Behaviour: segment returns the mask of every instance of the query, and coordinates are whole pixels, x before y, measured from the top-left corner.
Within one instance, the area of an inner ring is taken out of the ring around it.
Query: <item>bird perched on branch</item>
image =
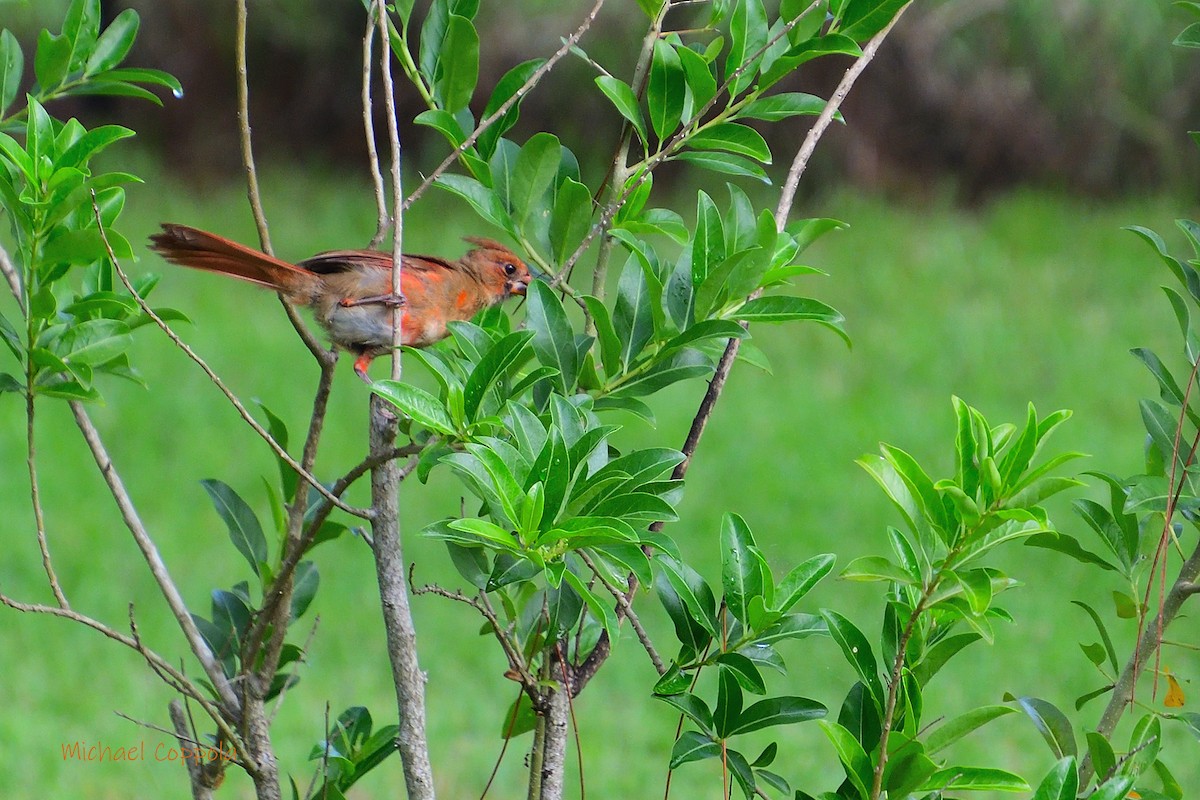
[[[161,232],[151,236],[151,248],[171,263],[226,275],[275,290],[293,304],[312,307],[317,320],[335,344],[357,355],[353,370],[368,383],[367,368],[372,359],[391,350],[393,342],[392,309],[398,306],[404,308],[401,320],[402,344],[425,348],[447,336],[449,321],[471,319],[477,312],[515,295],[524,295],[532,277],[528,267],[511,250],[493,240],[471,237],[465,239],[476,246],[456,261],[422,255],[403,255],[400,297],[391,293],[392,254],[373,250],[344,250],[321,253],[294,265],[212,233],[179,224],[163,223]]]

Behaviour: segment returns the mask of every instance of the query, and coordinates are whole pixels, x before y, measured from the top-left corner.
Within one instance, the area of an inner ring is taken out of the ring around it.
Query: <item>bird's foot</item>
[[[393,308],[406,306],[406,300],[402,295],[392,294],[384,294],[355,298],[346,297],[338,301],[339,306],[346,308],[355,307],[365,305],[382,305]]]

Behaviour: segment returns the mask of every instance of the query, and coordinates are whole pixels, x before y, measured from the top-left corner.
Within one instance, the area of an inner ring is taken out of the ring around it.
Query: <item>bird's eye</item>
[[[516,273],[516,267],[511,263],[506,263],[502,266],[506,274],[506,275],[510,276]]]

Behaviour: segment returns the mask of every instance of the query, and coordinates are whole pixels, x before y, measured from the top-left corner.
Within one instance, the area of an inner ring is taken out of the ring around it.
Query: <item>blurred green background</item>
[[[689,557],[715,578],[719,517],[730,509],[744,515],[779,572],[817,552],[836,552],[842,566],[858,555],[885,551],[884,526],[898,522],[876,486],[852,461],[884,439],[911,452],[937,477],[952,469],[950,395],[961,395],[995,422],[1022,419],[1026,403],[1076,410],[1052,446],[1089,452],[1077,468],[1137,472],[1143,441],[1136,400],[1156,390],[1127,349],[1146,345],[1177,365],[1175,322],[1157,285],[1169,281],[1156,256],[1120,226],[1139,223],[1162,231],[1177,251],[1185,245],[1170,221],[1197,215],[1193,186],[1199,160],[1184,131],[1195,126],[1197,59],[1167,46],[1186,20],[1162,2],[1011,2],[920,4],[902,22],[846,108],[849,125],[829,133],[794,215],[835,217],[850,223],[806,254],[829,278],[808,278],[804,290],[844,311],[854,348],[815,326],[757,327],[752,335],[773,363],[772,376],[743,364],[736,369],[697,456],[674,534]],[[169,693],[133,654],[72,623],[0,611],[0,797],[186,798],[182,767],[155,757],[172,739],[114,714],[163,725]],[[365,242],[374,228],[356,108],[359,4],[266,1],[253,4],[252,110],[274,242],[285,259]],[[150,388],[113,382],[94,416],[185,598],[203,613],[209,591],[248,578],[198,481],[219,477],[267,514],[262,478],[275,475],[274,461],[194,365],[148,328],[138,334],[133,356]],[[148,178],[130,193],[122,231],[140,242],[163,220],[185,221],[250,243],[255,237],[237,174],[229,4],[140,0],[144,26],[134,63],[176,71],[188,92],[162,109],[90,102],[69,110],[89,123],[116,118],[138,128],[144,149],[116,151],[109,162]],[[1115,586],[1061,555],[1016,547],[999,564],[1026,584],[1002,599],[1018,622],[999,628],[995,647],[976,644],[939,676],[926,696],[927,720],[999,700],[1004,692],[1041,696],[1069,710],[1076,696],[1105,682],[1078,649],[1097,637],[1072,597],[1108,611]],[[58,574],[75,608],[124,628],[132,602],[143,637],[162,654],[179,655],[184,647],[64,408],[47,402],[38,422],[42,487]],[[322,585],[307,619],[321,618],[300,683],[283,702],[274,731],[282,764],[304,789],[326,711],[367,704],[382,725],[395,714],[370,555],[362,541],[346,538],[317,549]],[[131,269],[165,273],[155,303],[185,309],[195,321],[181,332],[243,398],[265,402],[301,436],[316,373],[271,296],[218,278],[173,269],[145,254]],[[468,608],[423,596],[415,601],[439,787],[444,797],[477,797],[500,750],[501,713],[516,695],[498,652]],[[629,636],[577,705],[588,792],[595,797],[659,797],[676,717],[648,696],[654,673]],[[50,600],[31,530],[21,403],[0,396],[0,502],[7,532],[0,587],[18,600]],[[583,62],[567,60],[555,83],[528,100],[516,138],[548,126],[578,153],[592,183],[611,148]],[[484,3],[479,28],[488,30],[482,85],[518,61],[553,50],[583,12],[582,5],[526,0],[519,14],[508,4]],[[442,547],[412,535],[423,523],[458,510],[461,487],[440,473],[403,489],[407,550],[418,582],[456,583]],[[960,745],[954,758],[1040,776],[1053,759],[1028,721],[1013,715]],[[335,476],[358,461],[365,448],[366,388],[341,364],[321,462],[323,476]],[[783,649],[792,673],[773,687],[838,706],[853,676],[830,641],[808,640]],[[405,217],[406,250],[457,256],[463,234],[492,234],[450,197],[434,193]],[[841,779],[832,750],[814,725],[784,732],[777,769],[807,791],[833,789]],[[704,387],[693,384],[656,395],[657,428],[631,421],[623,435],[678,447]],[[620,75],[640,20],[632,2],[614,3],[583,45]],[[879,587],[826,581],[804,603],[838,609],[873,634],[881,622]],[[77,742],[147,746],[144,764],[64,761],[62,748]],[[1167,725],[1171,761],[1184,788],[1200,789],[1195,740]],[[672,780],[675,797],[716,797],[720,771],[707,764],[685,766]],[[28,32],[66,4],[40,0],[26,5],[0,2],[0,24]],[[697,185],[723,198],[717,176],[676,173],[664,191],[687,216]],[[526,739],[510,747],[491,797],[519,796]],[[406,127],[409,181],[442,156],[441,145]],[[354,788],[360,798],[396,797],[401,771],[395,759]],[[1162,661],[1181,679],[1193,711],[1200,657],[1169,647]],[[826,93],[845,62],[820,67],[793,88]],[[1051,508],[1058,525],[1092,544],[1067,499]],[[779,129],[772,143],[780,163],[789,159],[805,128]],[[643,615],[669,651],[670,638],[653,598],[642,596]],[[233,774],[221,796],[252,797],[248,780]],[[1134,626],[1115,627],[1119,652],[1129,652]],[[1075,717],[1094,726],[1098,700]],[[414,116],[416,99],[403,93],[401,107]]]

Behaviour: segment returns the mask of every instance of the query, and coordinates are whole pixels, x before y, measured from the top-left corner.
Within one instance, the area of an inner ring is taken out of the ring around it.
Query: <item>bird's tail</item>
[[[170,262],[191,268],[223,274],[282,292],[295,302],[304,303],[311,302],[312,292],[319,287],[320,278],[307,270],[211,233],[187,226],[171,223],[163,223],[161,232],[151,236],[151,248]]]

